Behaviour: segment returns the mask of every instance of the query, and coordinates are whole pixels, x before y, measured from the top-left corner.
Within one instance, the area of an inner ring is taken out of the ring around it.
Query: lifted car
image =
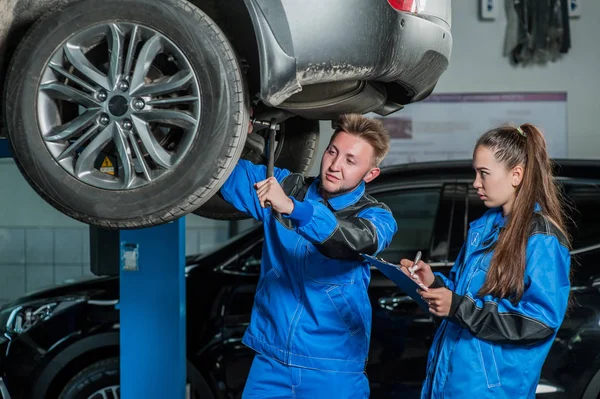
[[[0,0],[0,75],[5,83],[2,93],[3,134],[9,138],[16,163],[24,176],[41,197],[66,215],[87,223],[110,228],[136,228],[164,223],[196,210],[200,215],[223,219],[243,217],[218,197],[199,209],[218,191],[241,155],[257,163],[265,162],[265,132],[256,132],[246,141],[251,113],[259,121],[278,124],[277,165],[299,173],[309,170],[319,134],[318,121],[332,119],[345,112],[389,114],[427,97],[448,65],[452,45],[450,0],[186,0]]]

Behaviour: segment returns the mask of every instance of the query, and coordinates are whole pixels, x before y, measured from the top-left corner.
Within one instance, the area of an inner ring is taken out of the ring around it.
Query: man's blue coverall
[[[266,179],[266,168],[241,159],[221,190],[222,197],[237,208],[264,223],[265,238],[262,256],[262,265],[250,323],[242,342],[258,352],[245,388],[244,397],[297,397],[299,378],[304,392],[300,397],[321,398],[368,397],[369,387],[364,373],[369,347],[371,324],[371,307],[367,291],[370,279],[370,265],[361,258],[360,253],[373,255],[383,250],[390,242],[397,229],[396,223],[389,209],[365,193],[365,184],[361,183],[355,190],[324,200],[320,195],[318,178],[312,179],[280,169],[275,169],[274,176],[294,202],[294,211],[289,215],[280,215],[260,206],[253,184]],[[330,382],[324,385],[319,382],[319,376]],[[362,393],[355,390],[361,386]]]

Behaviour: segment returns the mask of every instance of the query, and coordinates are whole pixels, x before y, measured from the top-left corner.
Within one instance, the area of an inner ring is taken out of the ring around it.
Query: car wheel
[[[67,384],[59,396],[59,399],[116,399],[120,398],[120,387],[119,358],[111,358],[105,360],[99,361],[85,368],[73,377]]]
[[[307,173],[312,166],[319,139],[319,122],[298,117],[294,117],[283,122],[277,139],[275,155],[276,159],[275,165],[280,168],[287,169],[296,173]],[[239,211],[216,194],[193,213],[203,217],[222,220],[240,220],[250,218],[247,214]],[[259,132],[250,134],[246,142],[242,157],[256,164],[267,164],[266,152],[267,142],[265,136],[268,131],[264,130]]]
[[[65,214],[83,222],[109,228],[139,228],[165,223],[194,210],[217,192],[239,158],[245,142],[249,117],[249,102],[240,66],[225,35],[206,14],[188,2],[177,0],[85,0],[70,4],[37,22],[20,44],[10,67],[3,101],[9,137],[17,165],[30,184],[46,201]]]
[[[120,399],[120,363],[119,358],[110,358],[99,361],[85,368],[73,377],[66,385],[58,399]],[[189,399],[209,399],[213,397],[211,392],[206,391],[206,387],[195,387],[188,383],[186,390],[186,397]],[[195,376],[197,379],[202,377]]]

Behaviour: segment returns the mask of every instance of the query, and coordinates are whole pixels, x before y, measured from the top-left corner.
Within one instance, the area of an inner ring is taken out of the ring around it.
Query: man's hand
[[[278,181],[273,177],[259,182],[254,185],[261,207],[265,208],[265,202],[269,201],[273,210],[282,214],[290,214],[294,208],[294,202],[286,195]]]
[[[436,316],[441,317],[447,317],[450,311],[452,299],[452,291],[444,287],[445,288],[431,288],[426,291],[422,290],[416,290],[421,296],[429,305],[429,312]]]

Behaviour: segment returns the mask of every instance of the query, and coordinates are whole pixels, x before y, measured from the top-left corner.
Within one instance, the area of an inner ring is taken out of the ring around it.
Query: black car
[[[0,325],[4,332],[0,349],[1,377],[13,398],[47,398],[86,399],[118,397],[119,375],[119,314],[115,307],[119,292],[118,277],[109,277],[51,288],[18,299],[0,309]],[[256,226],[230,240],[221,247],[207,254],[187,259],[187,326],[188,382],[194,398],[240,398],[253,353],[240,342],[249,320],[261,262],[262,226]],[[600,390],[600,277],[597,267],[600,257],[600,177],[600,162],[564,160],[557,164],[559,179],[572,207],[570,229],[574,237],[572,293],[572,306],[556,338],[543,370],[538,392],[539,398],[598,398]],[[405,165],[389,168],[368,187],[369,192],[391,208],[400,228],[392,243],[380,256],[397,263],[403,257],[412,258],[418,250],[423,251],[423,259],[438,271],[448,272],[464,240],[468,223],[481,215],[486,209],[472,186],[473,172],[470,161]],[[426,357],[436,329],[432,317],[374,268],[369,291],[373,312],[373,328],[367,369],[373,398],[417,397],[424,377]]]
[[[85,223],[114,228],[135,228],[165,223],[195,210],[206,217],[233,218],[236,210],[213,198],[241,156],[264,163],[266,130],[248,137],[248,124],[252,114],[258,127],[279,125],[276,155],[278,166],[304,173],[311,164],[319,132],[319,120],[328,120],[348,112],[390,114],[429,96],[449,64],[452,49],[451,0],[408,1],[391,0],[0,0],[0,105],[1,135],[9,137],[18,168],[37,193],[56,209]]]

